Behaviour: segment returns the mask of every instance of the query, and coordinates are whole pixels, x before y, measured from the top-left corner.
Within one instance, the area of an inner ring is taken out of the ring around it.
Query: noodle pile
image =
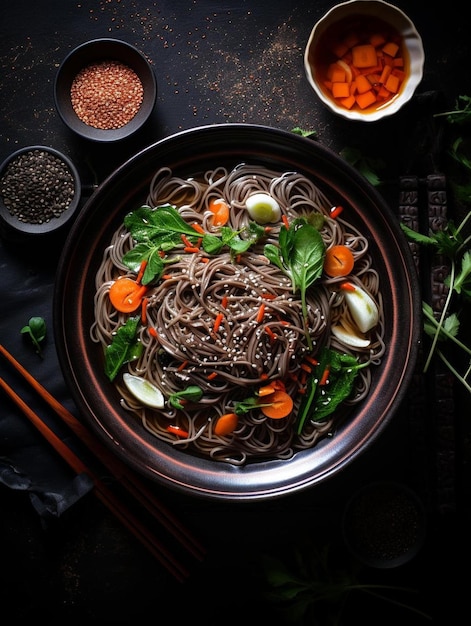
[[[371,332],[369,347],[356,350],[340,343],[331,332],[332,325],[342,317],[348,319],[350,314],[338,286],[339,280],[323,276],[307,291],[308,323],[313,349],[308,349],[300,297],[293,289],[290,279],[262,253],[266,243],[278,243],[278,234],[284,222],[271,224],[264,239],[236,258],[224,248],[219,254],[183,253],[183,246],[168,253],[174,262],[167,264],[164,276],[153,284],[147,294],[146,323],[139,326],[138,337],[143,349],[140,357],[125,364],[122,370],[143,377],[158,387],[166,398],[193,384],[204,390],[201,399],[178,410],[167,404],[163,410],[145,407],[126,389],[119,374],[115,381],[124,407],[135,414],[146,429],[162,440],[198,455],[238,465],[262,459],[288,459],[298,450],[309,448],[328,434],[332,434],[339,412],[322,421],[307,421],[300,435],[296,434],[295,423],[302,396],[300,392],[304,359],[324,346],[354,355],[369,365],[361,369],[345,408],[359,402],[368,394],[371,380],[371,365],[379,363],[385,348],[382,338],[383,320],[378,275],[372,264],[367,239],[342,217],[329,218],[331,203],[311,181],[297,172],[280,173],[261,166],[241,164],[231,170],[220,167],[191,179],[178,178],[167,168],[160,169],[152,179],[146,203],[153,208],[169,204],[176,208],[188,224],[198,224],[207,233],[217,233],[208,206],[211,199],[223,198],[230,207],[229,227],[238,231],[251,221],[245,206],[248,196],[256,192],[266,192],[277,201],[288,221],[317,212],[325,216],[321,234],[325,245],[345,244],[352,250],[355,260],[354,270],[347,280],[362,286],[378,303],[380,322]],[[113,235],[96,276],[95,321],[91,329],[91,338],[105,349],[129,316],[115,310],[109,301],[108,292],[113,281],[122,276],[136,277],[121,259],[136,244],[123,224]],[[294,401],[294,409],[287,418],[269,419],[256,409],[240,415],[236,431],[224,437],[215,435],[213,430],[217,417],[233,410],[236,402],[252,396],[263,385],[274,379],[281,379]],[[187,436],[180,438],[167,430],[168,425],[178,426]],[[220,325],[215,333],[215,319],[219,313]]]

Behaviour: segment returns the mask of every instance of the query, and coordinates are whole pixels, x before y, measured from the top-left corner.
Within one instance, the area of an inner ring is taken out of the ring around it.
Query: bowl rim
[[[74,180],[74,195],[71,202],[59,217],[55,217],[47,222],[40,224],[25,222],[20,220],[10,213],[8,207],[4,204],[2,196],[0,194],[0,218],[4,221],[8,228],[18,233],[30,235],[39,235],[51,233],[60,229],[68,223],[74,216],[81,200],[81,179],[77,168],[70,157],[64,153],[52,147],[43,145],[34,145],[30,146],[26,146],[11,153],[0,165],[0,181],[3,177],[3,174],[10,163],[23,154],[34,151],[45,151],[55,156],[68,166]]]
[[[150,61],[143,52],[127,41],[109,37],[104,37],[85,41],[68,52],[57,70],[54,82],[54,101],[56,109],[64,124],[77,134],[82,137],[95,142],[109,143],[124,139],[133,134],[145,124],[150,117],[154,109],[157,97],[157,81]],[[143,100],[137,113],[127,124],[117,129],[99,129],[86,124],[75,113],[70,98],[70,89],[74,78],[79,70],[91,63],[98,60],[117,60],[127,65],[137,73],[143,84],[144,90]]]
[[[78,408],[97,435],[132,467],[156,483],[188,495],[228,501],[252,501],[285,496],[331,479],[342,469],[365,452],[365,448],[383,433],[401,403],[413,374],[420,344],[421,310],[417,273],[409,246],[392,211],[384,199],[366,179],[336,153],[323,145],[288,131],[260,125],[231,123],[197,127],[182,131],[160,140],[134,155],[104,180],[86,204],[74,224],[63,249],[54,288],[54,334],[61,369]],[[240,467],[196,457],[175,449],[146,432],[121,407],[112,386],[104,375],[99,349],[89,341],[89,330],[93,317],[91,306],[96,269],[104,246],[131,206],[138,206],[147,195],[148,184],[159,167],[166,166],[190,176],[209,162],[222,164],[223,155],[233,163],[256,161],[292,170],[296,166],[324,185],[329,178],[332,194],[343,189],[349,200],[343,198],[355,211],[359,210],[366,229],[382,231],[382,249],[373,244],[379,266],[385,267],[386,283],[392,286],[388,292],[390,325],[388,343],[391,347],[375,379],[371,394],[346,427],[308,451],[297,452],[289,461],[263,461]],[[356,431],[354,444],[349,440],[354,426]]]
[[[351,121],[374,122],[392,115],[401,109],[413,96],[423,77],[425,58],[425,54],[422,39],[412,20],[402,9],[384,0],[347,0],[330,8],[315,24],[310,33],[304,52],[304,68],[308,82],[323,104],[331,111],[337,115]],[[357,13],[362,13],[379,17],[383,19],[392,19],[395,27],[401,32],[408,51],[410,64],[410,76],[399,95],[386,105],[372,112],[352,111],[338,105],[320,88],[316,80],[312,66],[309,60],[315,37],[323,33],[332,22],[348,15],[352,9]]]

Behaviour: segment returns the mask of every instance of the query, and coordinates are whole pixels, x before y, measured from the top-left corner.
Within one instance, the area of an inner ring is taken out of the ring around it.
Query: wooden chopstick
[[[85,473],[92,479],[96,495],[110,510],[181,583],[189,574],[188,570],[177,561],[166,548],[116,496],[95,474],[42,420],[22,399],[8,384],[4,379],[0,377],[0,385],[9,396],[45,438],[77,474]]]
[[[111,453],[106,446],[71,413],[50,394],[8,351],[4,346],[0,344],[0,352],[8,361],[23,377],[27,382],[68,426],[74,433],[95,455],[129,493],[148,510],[154,518],[198,560],[203,560],[205,553],[205,549],[199,541],[151,491],[125,463]]]

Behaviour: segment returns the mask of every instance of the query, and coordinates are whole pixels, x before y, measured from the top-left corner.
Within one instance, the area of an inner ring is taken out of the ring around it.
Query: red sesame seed
[[[135,72],[123,63],[114,61],[104,61],[86,66],[75,76],[71,88],[71,102],[75,112],[81,121],[92,127],[105,130],[118,129],[130,122],[138,112],[143,100],[143,85]]]

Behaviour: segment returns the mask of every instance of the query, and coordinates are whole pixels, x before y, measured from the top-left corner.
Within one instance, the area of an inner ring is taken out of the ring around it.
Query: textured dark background
[[[443,171],[445,158],[430,116],[430,110],[452,108],[458,96],[471,93],[469,30],[453,0],[437,10],[413,1],[395,2],[413,19],[423,39],[426,57],[424,77],[414,100],[395,117],[373,124],[352,124],[333,116],[321,106],[308,84],[303,71],[303,51],[313,24],[335,2],[306,0],[287,2],[276,0],[168,0],[164,1],[102,0],[18,0],[0,5],[0,161],[23,146],[45,144],[69,154],[79,169],[86,188],[100,182],[119,165],[145,146],[180,130],[213,123],[238,122],[262,124],[289,130],[296,126],[318,132],[316,140],[338,152],[348,145],[385,162],[383,193],[395,209],[399,201],[399,177],[408,174],[422,176]],[[331,573],[357,566],[344,547],[340,531],[343,508],[352,492],[364,483],[384,477],[406,483],[417,492],[426,506],[429,522],[426,545],[411,563],[393,570],[358,569],[359,580],[406,587],[416,592],[394,597],[432,616],[434,624],[457,623],[450,615],[465,605],[463,572],[469,567],[470,477],[470,414],[466,400],[445,375],[423,388],[421,379],[414,382],[410,397],[386,436],[345,475],[320,488],[286,499],[261,504],[229,505],[193,500],[160,490],[162,496],[202,539],[209,553],[184,586],[174,582],[92,495],[85,496],[61,517],[45,522],[32,505],[28,493],[65,489],[72,477],[64,465],[3,396],[0,400],[0,459],[6,468],[13,464],[24,477],[24,491],[0,485],[0,603],[4,616],[9,610],[20,619],[43,615],[50,619],[137,622],[149,619],[202,619],[207,623],[260,618],[284,624],[274,605],[263,596],[267,586],[261,565],[263,555],[290,560],[297,549],[306,558],[329,544],[335,556]],[[69,133],[57,115],[53,99],[54,76],[63,57],[78,44],[97,37],[116,37],[135,45],[151,59],[158,84],[158,100],[150,123],[135,137],[113,146],[90,144]],[[54,273],[62,242],[40,251],[2,240],[0,244],[0,341],[66,405],[75,410],[59,369],[52,333],[48,336],[43,359],[38,359],[18,331],[33,314],[43,316],[51,330]],[[406,617],[411,625],[431,623],[418,615],[363,595],[361,603],[352,596],[341,623],[390,624]],[[21,389],[18,379],[1,363],[1,375]],[[31,405],[45,413],[35,396],[23,390]],[[312,623],[331,624],[320,612]],[[428,395],[438,401],[431,412]]]

